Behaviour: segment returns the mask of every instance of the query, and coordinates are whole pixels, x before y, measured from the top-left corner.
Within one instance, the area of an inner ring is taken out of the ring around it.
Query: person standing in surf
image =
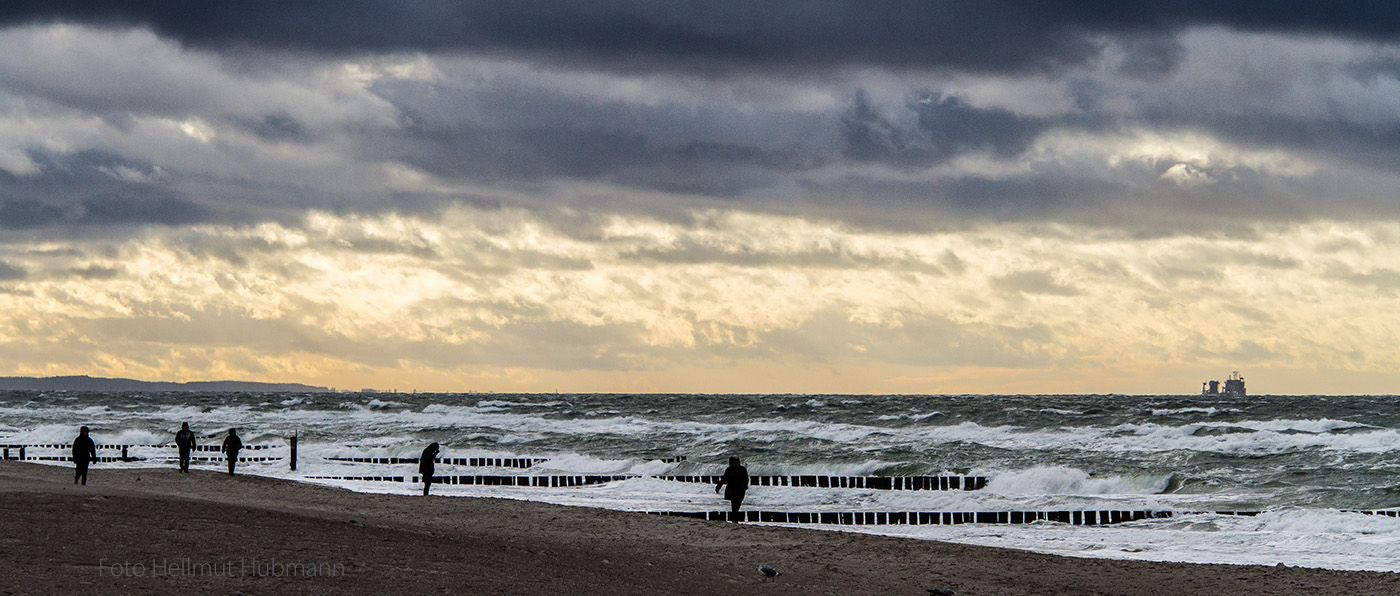
[[[740,458],[732,455],[729,459],[729,465],[716,486],[715,492],[719,493],[721,489],[727,486],[724,491],[724,499],[731,501],[731,521],[737,521],[737,515],[749,484],[749,475],[746,468],[740,464]]]
[[[179,462],[179,471],[188,474],[191,452],[196,445],[196,438],[193,432],[189,428],[188,423],[182,423],[182,429],[175,434],[175,442],[178,448]]]
[[[80,480],[82,485],[86,486],[89,464],[96,461],[95,443],[89,435],[90,429],[86,426],[81,426],[79,435],[74,441],[72,447],[72,460],[75,465],[75,477],[74,484],[78,484]]]
[[[221,449],[227,456],[228,468],[228,475],[235,475],[235,467],[238,457],[238,453],[243,447],[242,441],[236,433],[236,429],[230,428],[226,437],[223,442]]]
[[[434,478],[435,470],[435,460],[440,450],[439,444],[436,441],[427,446],[423,451],[420,457],[419,465],[419,469],[423,482],[423,495],[428,497],[430,488]]]

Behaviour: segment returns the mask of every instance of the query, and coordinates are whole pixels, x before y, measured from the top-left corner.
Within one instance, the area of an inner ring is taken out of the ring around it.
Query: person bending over
[[[428,496],[431,483],[433,482],[435,470],[435,460],[440,450],[438,442],[434,442],[425,448],[420,457],[419,466],[419,470],[423,480],[423,495]]]

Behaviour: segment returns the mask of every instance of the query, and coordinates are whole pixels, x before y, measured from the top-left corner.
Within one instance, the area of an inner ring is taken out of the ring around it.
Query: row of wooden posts
[[[529,468],[549,460],[545,458],[435,458],[436,463],[477,467]],[[55,456],[27,457],[27,448],[68,450],[72,448],[71,444],[18,444],[0,445],[0,459],[9,460],[13,449],[20,460],[61,461],[71,461],[71,457]],[[95,446],[99,450],[121,449],[121,457],[98,457],[97,462],[138,461],[143,458],[130,458],[128,448],[133,447],[145,447],[171,449],[178,447],[173,444],[108,444]],[[334,461],[379,464],[417,464],[420,458],[382,457],[332,457],[327,459]],[[297,470],[299,432],[288,439],[290,470]],[[222,444],[195,445],[192,450],[198,452],[222,452]],[[243,450],[262,450],[278,448],[278,445],[254,444],[243,446]],[[679,463],[687,460],[687,456],[681,455],[659,459],[664,463]],[[240,457],[238,461],[272,461],[280,458],[270,457],[248,458]],[[209,458],[191,458],[196,461],[203,461]]]
[[[0,445],[0,459],[10,460],[13,452],[14,459],[25,461],[72,461],[71,455],[57,456],[28,456],[28,450],[32,448],[50,450],[68,450],[72,448],[71,444],[14,444]],[[143,447],[167,449],[177,449],[176,444],[103,444],[94,446],[98,451],[113,450],[120,450],[121,456],[98,456],[95,461],[100,463],[141,461],[145,459],[129,456],[129,449],[133,447]],[[291,470],[296,471],[297,465],[298,435],[288,438],[289,454],[287,458]],[[264,456],[251,457],[243,456],[238,458],[238,462],[263,462],[280,460],[280,457]],[[193,452],[222,452],[222,444],[206,445],[195,445]],[[241,450],[257,451],[278,448],[278,445],[255,444],[242,446]],[[221,458],[191,457],[191,461],[217,461]]]
[[[767,523],[835,525],[949,525],[982,524],[1017,525],[1039,522],[1054,522],[1072,525],[1109,525],[1143,520],[1171,518],[1176,514],[1171,511],[1132,510],[1090,511],[941,511],[905,512],[838,511],[803,512],[749,510],[736,513],[724,511],[647,511],[648,514],[709,520]]]
[[[1208,514],[1230,516],[1258,516],[1262,511],[1232,511],[1192,512],[1144,510],[975,511],[950,512],[946,511],[902,512],[837,511],[809,512],[765,511],[750,510],[736,513],[725,511],[646,511],[646,514],[720,521],[798,524],[843,525],[961,525],[965,524],[1014,525],[1048,522],[1087,526],[1108,525],[1154,519],[1168,519],[1178,516]],[[1400,518],[1400,510],[1344,510],[1342,512]]]
[[[750,486],[773,486],[827,488],[854,488],[872,490],[979,490],[987,485],[987,478],[977,476],[848,477],[803,475],[799,476],[750,476]],[[636,474],[617,475],[434,475],[433,484],[458,485],[543,487],[549,488],[583,486],[641,478],[655,478],[664,481],[715,484],[720,476],[648,476]],[[308,476],[307,479],[349,481],[420,483],[423,477],[416,475],[374,475],[370,476]]]
[[[894,477],[867,476],[775,475],[752,475],[750,485],[883,490],[978,490],[986,486],[988,478],[979,476],[916,476]],[[435,476],[435,483],[467,485],[559,487],[579,486],[643,477],[639,475],[544,475],[527,476],[486,475]],[[436,458],[437,463],[478,467],[529,468],[549,460],[542,458]],[[18,451],[18,459],[36,461],[71,461],[71,456],[27,456],[26,448],[69,449],[69,444],[3,445],[3,459],[10,459],[12,448]],[[397,465],[418,463],[418,458],[386,457],[332,457],[328,460],[346,462]],[[147,445],[99,445],[100,450],[121,449],[121,457],[98,457],[97,462],[137,461],[142,458],[129,457],[129,447],[175,448],[172,444]],[[308,478],[334,480],[420,482],[420,476],[317,476]],[[655,478],[677,482],[713,484],[719,480],[719,475],[668,475]],[[290,470],[296,470],[298,436],[288,438]],[[239,462],[259,462],[274,461],[281,458],[267,457],[240,457]],[[220,445],[198,445],[195,452],[219,452]],[[261,444],[244,446],[248,450],[267,450],[278,446]],[[662,460],[673,463],[687,460],[685,455]],[[193,457],[194,461],[217,461],[217,458]]]

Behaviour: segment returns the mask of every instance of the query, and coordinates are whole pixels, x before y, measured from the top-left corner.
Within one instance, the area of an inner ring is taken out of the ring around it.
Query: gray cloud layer
[[[838,218],[871,225],[921,227],[959,221],[1056,220],[1169,232],[1248,221],[1400,217],[1391,189],[1400,177],[1400,10],[1381,2],[1351,3],[1346,11],[1309,3],[908,2],[643,3],[244,3],[195,7],[175,2],[18,2],[0,6],[7,56],[0,56],[0,234],[291,220],[310,209],[343,213],[434,210],[453,203],[644,212],[674,218],[693,208],[727,207]]]
[[[1136,38],[1170,35],[1186,27],[1219,25],[1241,30],[1331,35],[1390,40],[1400,33],[1400,9],[1383,1],[1349,2],[1343,9],[1300,0],[1264,3],[1203,1],[1165,3],[1104,1],[964,0],[925,2],[915,0],[831,1],[773,0],[760,4],[732,1],[660,3],[630,0],[510,3],[442,0],[406,3],[385,0],[284,3],[271,0],[193,5],[173,0],[152,0],[132,2],[11,0],[0,9],[0,24],[69,20],[93,24],[145,25],[185,43],[222,48],[248,46],[329,52],[449,51],[542,53],[627,64],[794,66],[867,65],[938,67],[984,71],[1015,71],[1079,63],[1097,56],[1101,48],[1094,36],[1107,34]],[[1134,46],[1163,60],[1161,44],[1141,43]]]

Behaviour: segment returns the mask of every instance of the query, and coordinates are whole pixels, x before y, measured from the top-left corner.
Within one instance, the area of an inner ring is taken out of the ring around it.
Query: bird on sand
[[[767,579],[772,579],[782,574],[772,567],[767,565],[762,565],[757,568]]]

